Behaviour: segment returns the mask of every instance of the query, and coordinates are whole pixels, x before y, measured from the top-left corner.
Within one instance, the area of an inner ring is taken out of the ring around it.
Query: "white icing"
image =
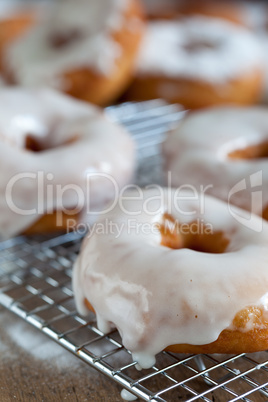
[[[268,254],[267,250],[268,234],[268,224],[255,215],[253,219],[255,226],[263,225],[262,231],[256,232],[240,224],[232,215],[227,204],[208,196],[194,198],[192,192],[155,189],[144,190],[139,193],[132,191],[125,192],[114,209],[99,221],[100,226],[106,219],[123,227],[119,238],[110,231],[99,233],[96,229],[85,239],[79,256],[75,264],[73,275],[73,285],[76,303],[79,313],[86,314],[87,310],[84,303],[85,298],[89,300],[97,314],[98,319],[109,324],[107,330],[114,326],[119,330],[124,346],[130,350],[139,366],[146,368],[154,364],[154,356],[169,345],[184,343],[199,345],[215,341],[223,330],[229,327],[237,313],[248,306],[266,306],[266,298],[268,282]],[[181,224],[202,220],[216,232],[220,231],[230,240],[225,253],[215,254],[200,252],[185,248],[173,250],[160,245],[161,239],[159,231],[155,227],[155,223],[161,223],[165,212],[169,213]],[[236,209],[236,213],[243,215],[244,211]]]
[[[116,62],[122,53],[122,49],[112,36],[114,32],[122,28],[125,21],[124,14],[130,0],[61,0],[49,8],[42,21],[8,48],[5,57],[7,69],[11,70],[17,83],[26,86],[48,85],[66,90],[68,84],[61,80],[61,75],[65,72],[87,67],[103,75],[109,75],[116,67]],[[51,37],[56,36],[67,36],[73,33],[82,36],[65,46],[59,48],[51,46]]]
[[[120,127],[110,121],[95,107],[48,89],[30,90],[22,90],[17,88],[1,89],[0,96],[0,107],[1,111],[0,122],[0,168],[1,172],[0,181],[0,235],[4,237],[13,236],[22,231],[34,222],[44,213],[64,208],[72,208],[76,206],[80,209],[100,210],[104,204],[114,197],[116,186],[122,187],[132,176],[134,161],[134,147],[130,136]],[[16,212],[11,203],[7,191],[13,177],[21,173],[31,175],[15,181],[11,194],[14,205],[23,210],[36,209],[27,215]],[[25,150],[25,139],[30,134],[45,150],[37,153]],[[59,197],[59,190],[69,185],[78,187],[77,191],[65,191],[63,195]],[[108,179],[95,174],[109,174]],[[70,144],[65,144],[70,139],[76,139]]]
[[[255,69],[261,70],[262,60],[262,49],[255,37],[250,32],[243,28],[226,21],[214,18],[199,16],[197,17],[191,17],[178,21],[159,21],[151,22],[148,26],[138,60],[137,71],[137,76],[158,75],[172,77],[183,77],[191,79],[203,80],[208,82],[221,84],[227,81],[238,77],[243,73],[248,73]],[[190,52],[186,47],[192,44],[204,43],[209,45]]]
[[[236,107],[216,107],[205,111],[196,112],[186,116],[178,127],[168,135],[163,147],[163,151],[166,162],[166,170],[171,172],[171,184],[176,187],[184,184],[193,186],[199,190],[201,185],[210,186],[206,192],[219,198],[227,201],[232,189],[239,183],[237,190],[229,199],[233,204],[262,215],[262,209],[268,205],[268,164],[267,157],[253,160],[233,160],[227,157],[231,151],[242,149],[251,145],[257,145],[268,141],[268,109],[261,107],[240,108]],[[253,193],[262,190],[262,202],[252,205]],[[246,183],[246,187],[243,191],[244,179],[251,180]]]

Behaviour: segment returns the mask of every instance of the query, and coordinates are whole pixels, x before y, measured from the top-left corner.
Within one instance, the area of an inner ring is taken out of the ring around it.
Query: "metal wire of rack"
[[[0,243],[0,304],[47,335],[88,364],[118,383],[126,390],[143,400],[152,401],[172,401],[177,399],[188,402],[197,400],[210,401],[268,401],[268,352],[233,356],[219,355],[181,355],[165,352],[159,353],[155,366],[149,370],[137,371],[130,353],[123,347],[117,330],[105,335],[97,329],[94,315],[92,314],[85,318],[80,316],[76,312],[71,285],[72,266],[80,247],[81,237],[78,233],[69,233],[54,238],[43,236],[26,237],[22,236]],[[155,183],[162,183],[163,178],[159,150],[165,132],[180,120],[184,113],[177,106],[167,105],[160,101],[153,101],[139,104],[126,104],[108,108],[107,112],[112,119],[121,121],[130,131],[137,142],[139,163],[136,182],[140,185]]]

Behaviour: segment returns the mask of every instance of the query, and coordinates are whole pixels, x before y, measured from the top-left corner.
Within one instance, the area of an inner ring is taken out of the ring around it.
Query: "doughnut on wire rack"
[[[79,316],[76,312],[71,285],[71,276],[72,266],[80,247],[82,235],[78,233],[71,233],[55,237],[41,236],[26,237],[22,236],[0,243],[0,304],[41,331],[88,364],[121,385],[123,389],[146,401],[233,401],[268,401],[268,352],[232,356],[218,355],[182,355],[165,352],[159,353],[155,366],[149,370],[137,371],[130,354],[122,345],[120,337],[117,330],[105,335],[97,329],[94,314],[89,314],[87,318]],[[119,121],[128,128],[137,142],[138,152],[138,163],[136,183],[142,186],[154,183],[163,184],[163,174],[162,163],[159,151],[165,132],[176,124],[182,117],[184,113],[178,106],[166,104],[159,100],[140,103],[130,103],[110,107],[106,109],[111,119]]]

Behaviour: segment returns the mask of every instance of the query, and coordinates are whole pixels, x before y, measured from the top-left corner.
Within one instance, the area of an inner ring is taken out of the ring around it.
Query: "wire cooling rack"
[[[93,313],[85,318],[78,315],[75,308],[71,283],[72,266],[80,247],[82,237],[77,233],[71,233],[53,238],[42,236],[26,237],[22,236],[0,243],[0,304],[34,326],[87,363],[121,385],[123,389],[146,401],[194,401],[199,400],[220,402],[241,400],[246,401],[268,401],[268,352],[232,356],[220,355],[181,355],[165,352],[159,353],[155,366],[149,370],[137,371],[129,352],[123,347],[119,334],[115,331],[105,335],[97,329]],[[163,139],[164,132],[178,122],[184,113],[177,106],[167,105],[159,101],[153,101],[139,104],[126,104],[108,108],[107,112],[112,119],[121,121],[130,131],[137,141],[139,165],[137,173],[137,184],[142,185],[153,183],[161,184],[163,180],[159,147]]]

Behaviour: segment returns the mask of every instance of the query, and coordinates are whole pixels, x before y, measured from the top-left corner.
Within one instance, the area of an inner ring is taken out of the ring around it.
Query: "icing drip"
[[[137,400],[137,397],[128,391],[126,390],[122,390],[121,393],[122,400],[123,399],[127,401],[133,401]]]
[[[78,311],[83,314],[87,313],[85,299],[89,300],[95,311],[102,329],[109,331],[114,326],[119,330],[124,346],[132,352],[134,360],[143,368],[148,368],[154,364],[156,354],[169,345],[184,343],[200,345],[215,341],[223,330],[230,327],[236,314],[247,306],[256,306],[267,309],[267,293],[268,275],[267,271],[268,255],[267,251],[268,225],[257,216],[253,217],[255,227],[262,223],[262,231],[257,232],[239,224],[230,212],[227,204],[207,196],[186,191],[155,189],[141,191],[138,195],[135,191],[126,191],[119,200],[117,206],[97,223],[100,227],[107,220],[122,227],[120,235],[116,236],[110,231],[100,232],[96,227],[84,241],[80,254],[75,264],[73,276],[73,287]],[[225,241],[225,249],[220,252],[192,249],[187,246],[187,233],[183,234],[185,245],[172,249],[162,246],[163,236],[159,231],[166,213],[173,217],[180,225],[181,234],[188,228],[193,236],[196,227],[192,224],[199,223],[199,233],[209,227],[217,240],[221,232]],[[236,212],[243,215],[244,211],[236,209]],[[202,229],[202,221],[206,224]]]

